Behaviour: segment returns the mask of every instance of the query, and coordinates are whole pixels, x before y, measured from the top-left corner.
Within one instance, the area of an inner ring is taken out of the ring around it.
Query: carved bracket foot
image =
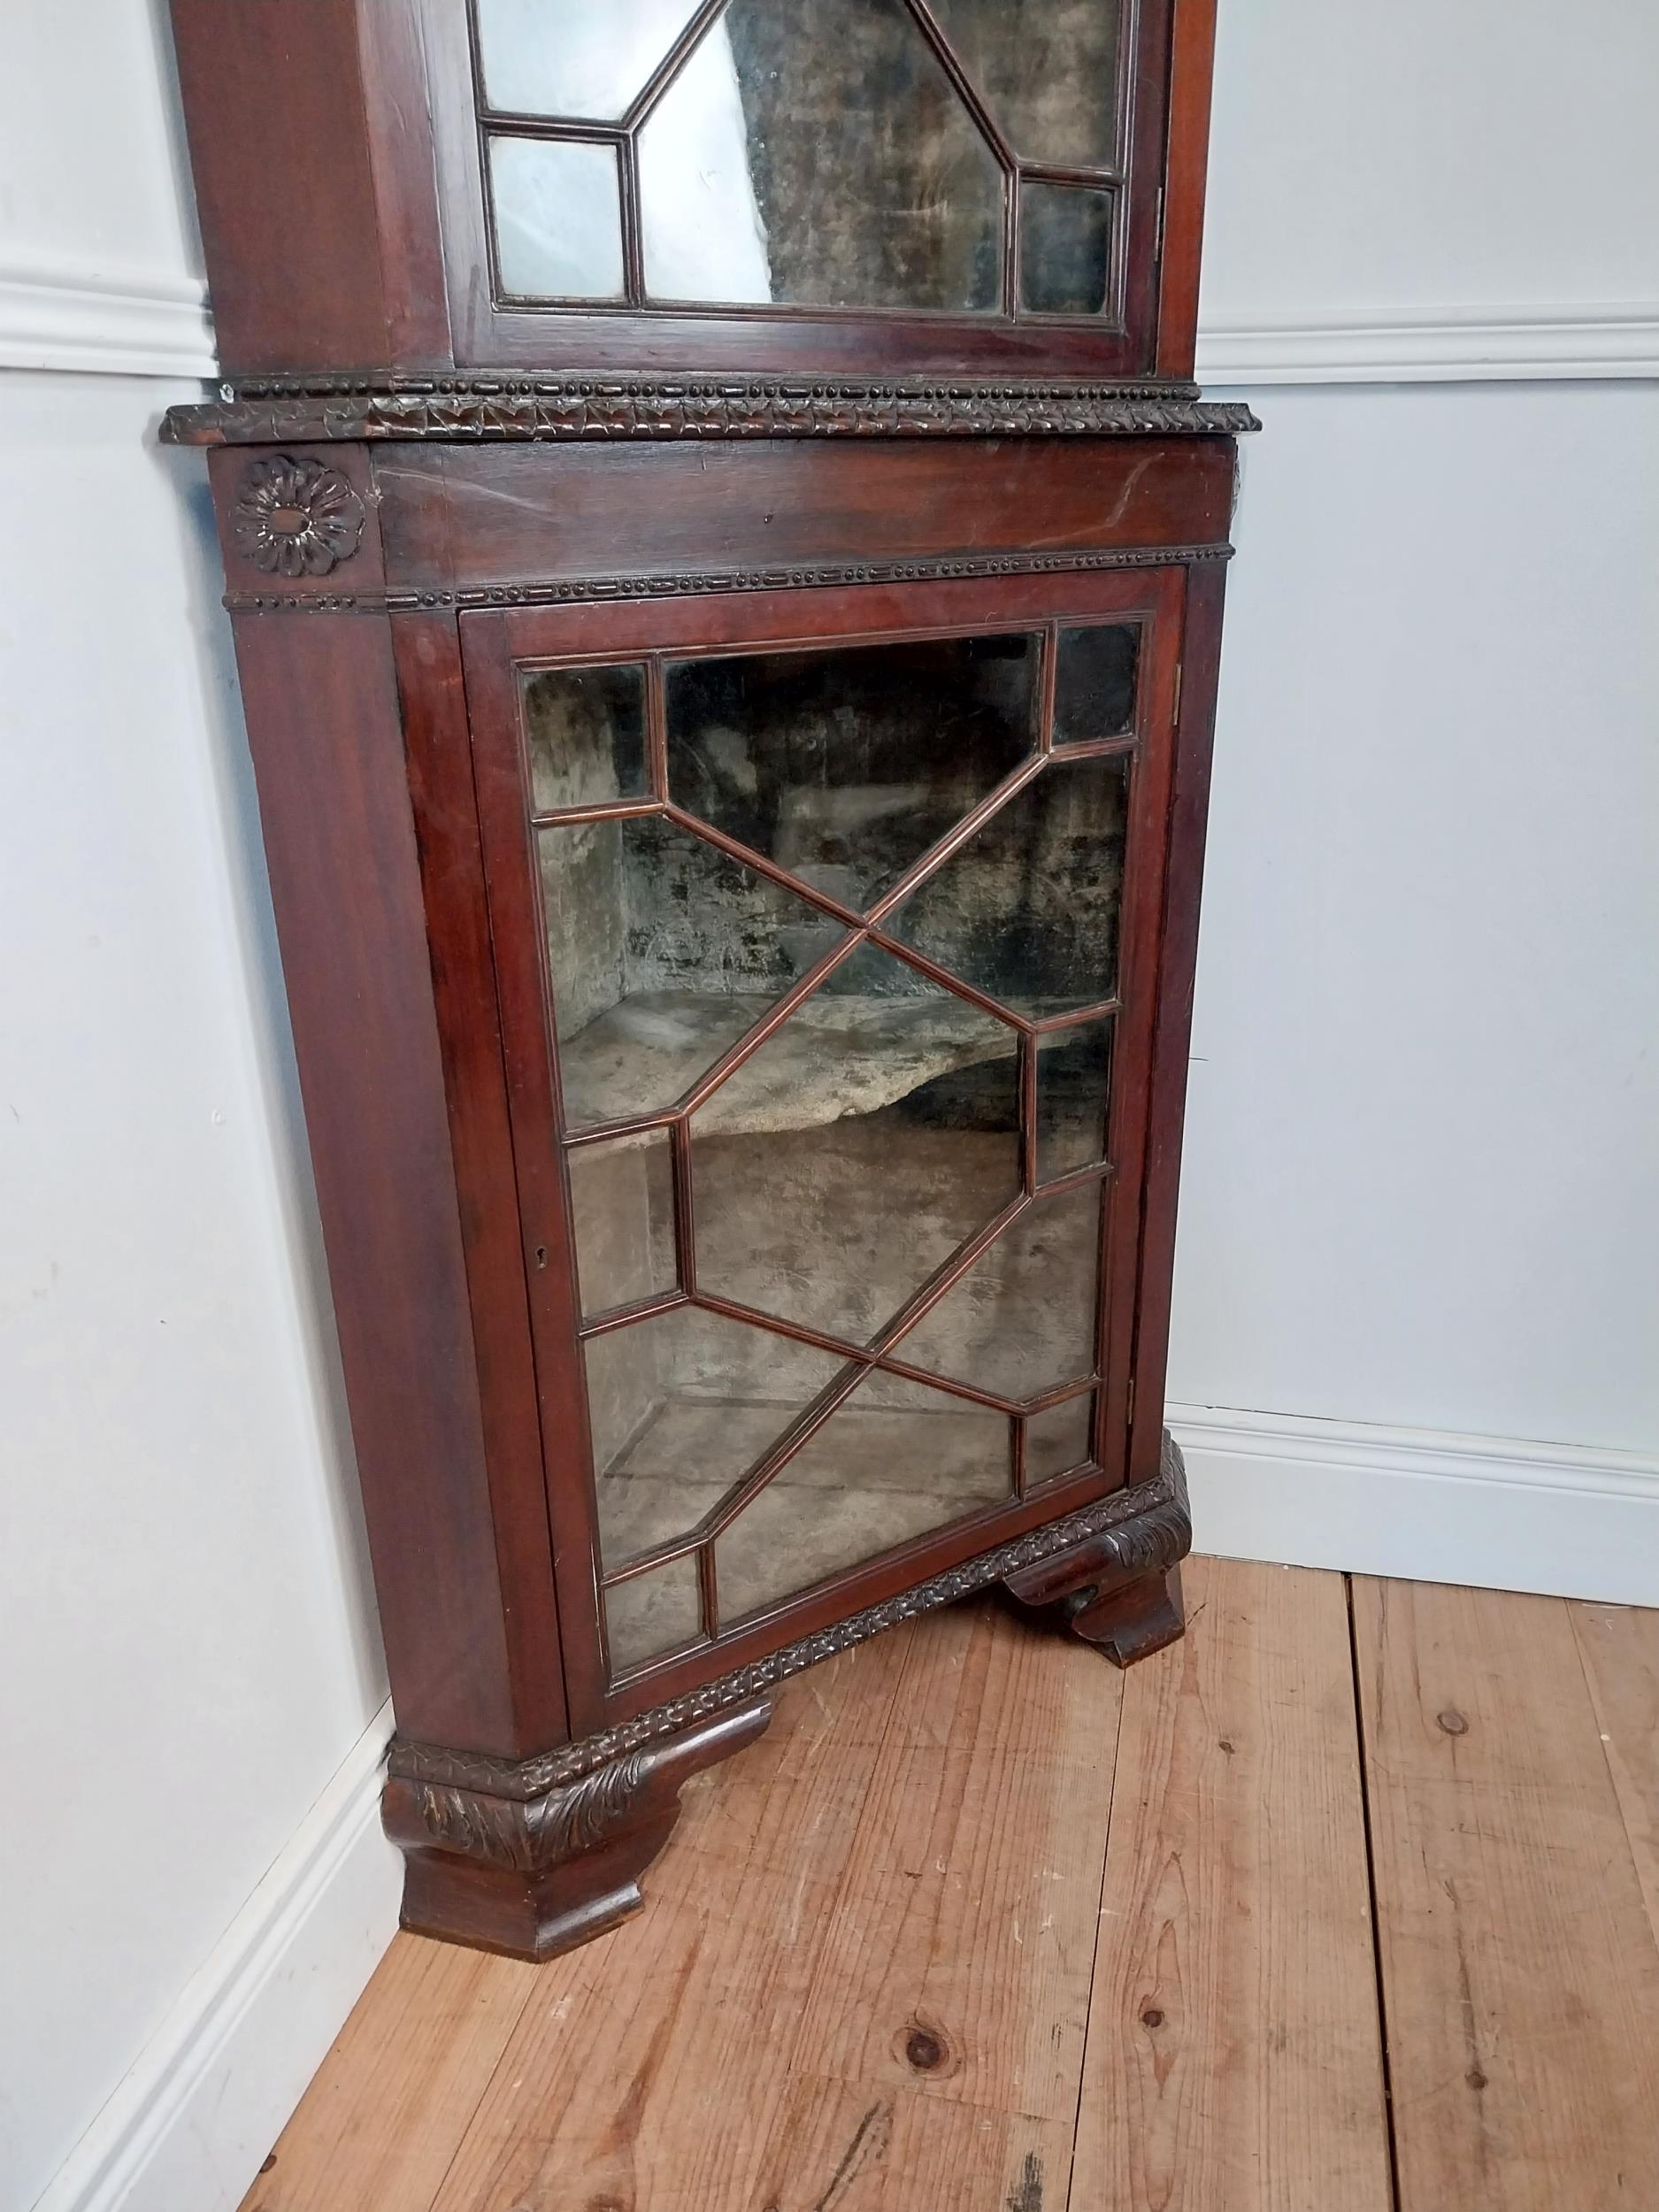
[[[524,1958],[542,1961],[600,1934],[641,1906],[640,1877],[665,1844],[677,1821],[680,1787],[691,1775],[743,1747],[764,1731],[772,1716],[770,1701],[761,1697],[672,1735],[661,1737],[562,1785],[537,1788],[534,1767],[494,1763],[489,1789],[393,1770],[382,1793],[382,1817],[388,1833],[406,1853],[402,1924],[419,1932]]]
[[[1072,1632],[1098,1647],[1119,1666],[1127,1666],[1178,1640],[1185,1627],[1179,1563],[1190,1548],[1191,1532],[1186,1502],[1185,1470],[1179,1449],[1165,1432],[1159,1471],[1163,1501],[1156,1509],[1115,1530],[1095,1534],[1004,1579],[1004,1586],[1018,1601],[1035,1606],[1054,1605]]]

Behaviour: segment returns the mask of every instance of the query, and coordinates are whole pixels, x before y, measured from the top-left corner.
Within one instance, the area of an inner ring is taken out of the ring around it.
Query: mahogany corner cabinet
[[[383,1815],[406,1856],[405,1924],[465,1943],[541,1958],[603,1931],[634,1907],[687,1777],[757,1735],[780,1679],[925,1609],[999,1584],[1125,1663],[1179,1634],[1186,1490],[1161,1417],[1179,1144],[1225,565],[1244,408],[1203,404],[1191,381],[1211,44],[1210,0],[173,0],[176,45],[226,382],[165,429],[208,455],[398,1724]]]

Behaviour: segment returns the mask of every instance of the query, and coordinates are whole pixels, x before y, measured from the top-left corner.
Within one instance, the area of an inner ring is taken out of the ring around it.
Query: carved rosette
[[[241,554],[261,572],[289,579],[326,575],[357,552],[366,520],[363,503],[342,472],[322,463],[280,455],[249,464],[241,479],[233,515],[234,535]]]

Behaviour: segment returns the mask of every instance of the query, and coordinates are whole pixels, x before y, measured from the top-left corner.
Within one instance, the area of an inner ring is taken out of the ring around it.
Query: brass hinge
[[[1126,1404],[1126,1425],[1133,1430],[1135,1402],[1135,1379],[1132,1377],[1128,1385]]]
[[[1166,194],[1164,188],[1160,187],[1157,192],[1155,258],[1161,260],[1164,244],[1165,207]]]
[[[1181,703],[1184,672],[1184,659],[1178,661],[1175,673],[1172,721],[1179,721]]]

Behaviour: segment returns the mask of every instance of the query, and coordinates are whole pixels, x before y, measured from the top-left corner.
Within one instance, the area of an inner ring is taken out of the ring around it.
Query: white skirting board
[[[1196,1549],[1239,1558],[1659,1607],[1659,1462],[1625,1452],[1172,1403],[1165,1417],[1187,1460]]]
[[[383,1708],[35,2207],[35,2212],[234,2212],[396,1932],[401,1890],[401,1857],[380,1829],[381,1766],[393,1724],[390,1704]]]

